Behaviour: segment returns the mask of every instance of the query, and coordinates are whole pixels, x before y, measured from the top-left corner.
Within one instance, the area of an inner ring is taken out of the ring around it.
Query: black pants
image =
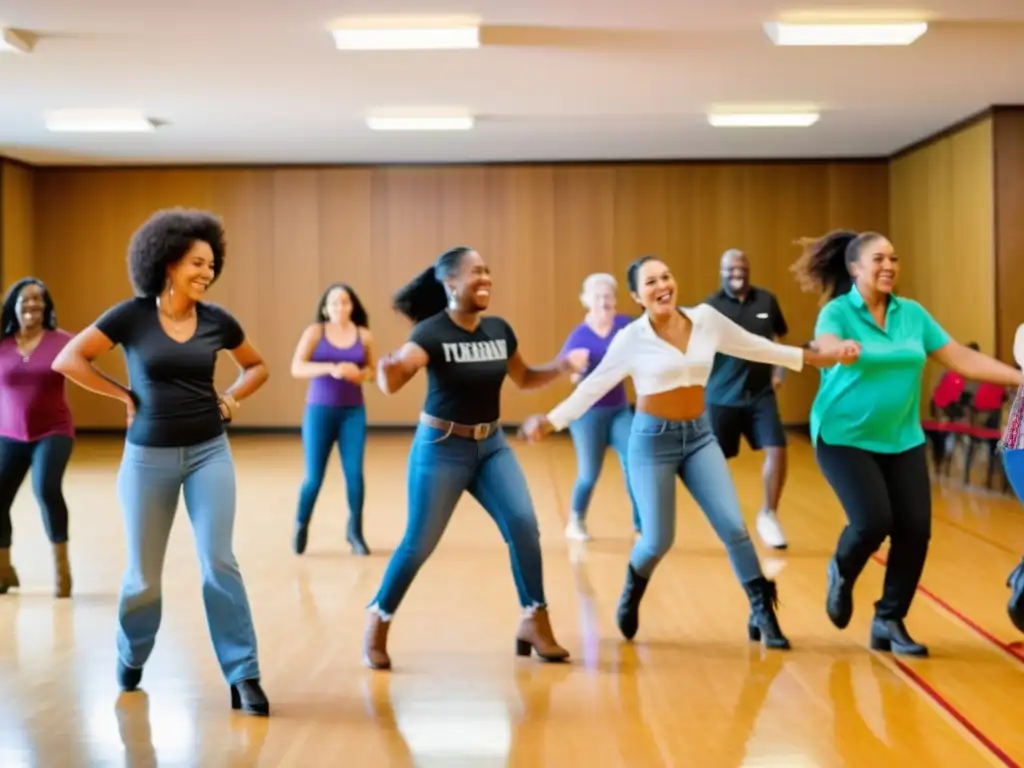
[[[11,508],[16,495],[27,473],[31,468],[33,490],[42,512],[44,523],[48,537],[53,544],[65,543],[68,539],[68,512],[62,489],[63,477],[73,449],[73,438],[63,435],[54,435],[32,442],[24,442],[0,437],[0,549],[9,549],[12,541]]]
[[[734,458],[739,454],[742,436],[753,450],[758,451],[768,447],[785,447],[787,443],[786,434],[780,417],[776,397],[772,390],[741,405],[727,405],[709,404],[708,410],[717,440],[726,458]]]
[[[841,575],[851,583],[857,578],[873,553],[890,537],[890,547],[882,597],[875,605],[877,618],[901,621],[907,615],[923,570],[931,534],[931,490],[924,445],[896,454],[874,453],[850,447],[828,445],[819,438],[816,449],[818,463],[844,509],[848,522],[840,536],[835,557]]]

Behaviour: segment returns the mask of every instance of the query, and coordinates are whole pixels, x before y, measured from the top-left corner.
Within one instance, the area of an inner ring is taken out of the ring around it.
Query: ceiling
[[[777,0],[441,0],[85,0],[0,0],[0,26],[27,30],[40,36],[32,54],[0,53],[0,154],[39,164],[143,163],[390,163],[611,159],[829,157],[886,155],[992,104],[1024,104],[1024,0],[921,0],[912,6],[877,0],[866,9],[873,13],[923,11],[933,26],[914,46],[897,48],[777,48],[766,38],[761,24],[794,12],[834,13],[855,3],[820,2],[790,7]],[[347,13],[479,14],[485,26],[480,50],[436,52],[338,52],[325,27]],[[139,108],[165,124],[152,134],[119,136],[52,134],[44,130],[43,112],[64,108]],[[474,131],[447,133],[376,133],[365,126],[368,109],[466,107],[480,117]],[[715,129],[707,124],[705,112],[716,105],[762,106],[811,105],[823,111],[820,123],[805,129]]]

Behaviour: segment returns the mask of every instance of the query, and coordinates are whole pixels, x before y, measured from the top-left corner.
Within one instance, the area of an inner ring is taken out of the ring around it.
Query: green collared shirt
[[[836,365],[822,370],[820,387],[811,409],[810,425],[812,444],[820,438],[829,444],[853,447],[877,453],[900,453],[924,444],[925,438],[920,419],[920,407],[923,372],[927,357],[950,342],[950,336],[917,301],[891,295],[886,312],[884,329],[876,323],[856,286],[846,294],[834,298],[819,312],[814,336],[830,334],[861,343],[861,356],[853,365]]]

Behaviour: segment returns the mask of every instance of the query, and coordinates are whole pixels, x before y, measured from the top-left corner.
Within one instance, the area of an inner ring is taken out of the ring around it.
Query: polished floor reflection
[[[867,650],[871,604],[881,588],[882,567],[871,563],[858,587],[856,616],[846,632],[834,631],[823,613],[825,563],[842,523],[841,513],[802,440],[793,445],[788,493],[781,512],[791,543],[788,553],[761,552],[780,586],[782,624],[796,648],[791,653],[765,652],[745,641],[746,602],[721,547],[690,498],[680,495],[678,544],[651,582],[636,643],[621,643],[612,619],[632,537],[621,475],[611,455],[590,516],[594,542],[572,546],[561,536],[575,461],[568,441],[518,448],[539,513],[545,554],[546,583],[556,634],[573,653],[572,664],[551,666],[515,658],[513,636],[518,610],[504,545],[493,524],[470,499],[464,500],[434,557],[424,568],[393,623],[390,647],[395,667],[391,673],[370,672],[359,664],[363,613],[405,524],[404,472],[409,436],[373,435],[367,458],[369,559],[352,557],[344,544],[343,483],[335,471],[318,505],[306,556],[291,555],[289,541],[302,461],[297,437],[236,437],[240,500],[235,546],[254,606],[265,682],[274,713],[267,721],[233,714],[208,639],[190,527],[182,514],[175,525],[165,570],[164,623],[140,693],[120,694],[114,681],[116,595],[125,553],[113,481],[121,445],[116,440],[82,438],[66,482],[72,512],[74,600],[52,599],[50,556],[30,491],[26,485],[15,504],[15,559],[24,588],[0,598],[0,767],[157,766],[524,766],[651,766],[824,768],[834,766],[1014,766],[1024,763],[1024,640],[1007,621],[1005,577],[1024,551],[1024,512],[1009,498],[937,487],[932,555],[909,626],[933,650],[932,659],[900,661]],[[761,500],[758,457],[746,453],[733,467],[748,518]]]

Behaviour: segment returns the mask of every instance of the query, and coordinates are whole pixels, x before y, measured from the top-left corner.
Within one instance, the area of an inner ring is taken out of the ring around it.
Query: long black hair
[[[474,250],[467,246],[457,246],[446,251],[439,256],[433,265],[425,269],[394,294],[392,302],[393,308],[415,323],[419,322],[440,313],[448,306],[449,300],[443,281],[457,272],[465,255]]]
[[[358,327],[369,329],[368,313],[354,289],[348,284],[339,282],[329,285],[319,298],[317,305],[315,322],[322,322],[327,319],[325,309],[328,297],[334,289],[343,289],[349,296],[352,306],[350,319]]]
[[[849,264],[856,262],[864,245],[883,236],[875,232],[858,232],[851,230],[839,229],[818,238],[802,238],[796,242],[804,249],[802,255],[790,268],[795,275],[803,290],[807,292],[821,292],[824,303],[849,292],[853,286],[853,279],[849,270]]]
[[[40,279],[33,277],[25,277],[10,286],[4,297],[0,319],[0,339],[13,335],[19,330],[21,326],[17,314],[16,305],[22,291],[29,285],[38,285],[42,291],[44,302],[44,310],[42,323],[45,330],[54,330],[58,327],[55,307],[52,297],[44,283]]]

